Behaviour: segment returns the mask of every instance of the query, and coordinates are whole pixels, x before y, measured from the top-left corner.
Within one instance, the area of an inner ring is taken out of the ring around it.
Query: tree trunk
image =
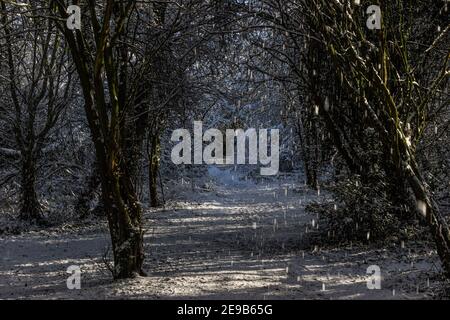
[[[306,185],[315,190],[319,189],[318,188],[318,183],[316,170],[312,169],[309,168],[306,161],[305,162],[306,180]]]
[[[101,181],[103,206],[108,219],[114,259],[113,275],[115,279],[123,279],[145,274],[142,269],[144,259],[142,217],[142,212],[133,182],[134,166],[132,159],[136,159],[137,149],[134,145],[128,150],[128,133],[133,131],[134,116],[129,106],[134,104],[135,96],[129,82],[131,73],[128,60],[128,51],[127,22],[132,13],[134,6],[132,1],[123,2],[110,0],[105,2],[101,15],[94,1],[88,4],[92,25],[74,33],[63,25],[59,25],[70,48],[71,54],[77,69],[83,93],[86,114],[95,147]],[[61,2],[56,2],[55,7],[59,15],[66,17],[66,9]],[[98,22],[97,11],[102,17],[102,23]],[[95,60],[91,57],[90,52],[94,52]],[[95,45],[90,41],[85,39],[94,40]]]
[[[422,219],[424,219],[429,227],[433,238],[436,244],[437,251],[442,263],[446,276],[450,279],[450,230],[444,218],[440,213],[437,205],[427,190],[423,181],[419,173],[417,165],[414,160],[410,160],[410,164],[404,163],[403,166],[403,170],[407,178],[409,184],[412,189],[416,199],[418,210],[417,210],[421,215]]]
[[[22,200],[20,212],[20,217],[24,220],[32,222],[32,220],[36,222],[42,220],[42,211],[38,199],[36,191],[36,162],[32,154],[32,150],[23,156],[22,162],[21,179],[21,194]]]
[[[417,210],[415,210],[426,223],[429,228],[436,245],[437,251],[441,261],[446,276],[450,279],[450,230],[444,217],[440,214],[438,206],[427,188],[414,156],[414,152],[409,146],[404,136],[397,129],[397,139],[394,140],[394,150],[398,151],[393,153],[394,162],[400,164],[397,166],[398,176],[402,178],[405,182],[412,190],[416,200]]]
[[[160,162],[160,140],[158,135],[152,135],[148,138],[150,138],[150,151],[148,154],[149,165],[148,169],[149,179],[149,185],[150,207],[159,207],[160,203],[157,190],[157,181]]]
[[[299,145],[301,150],[301,154],[303,161],[306,178],[306,185],[313,189],[318,189],[317,173],[312,163],[310,155],[310,140],[308,136],[309,133],[304,129],[303,121],[300,114],[300,118],[297,119],[296,127],[299,140]]]
[[[85,189],[81,193],[78,197],[77,201],[75,205],[75,211],[81,219],[86,219],[89,213],[90,207],[89,203],[94,199],[95,193],[100,184],[100,180],[97,163],[95,163],[92,171],[89,177],[88,177]]]
[[[103,167],[104,173],[102,176],[102,195],[104,206],[108,219],[114,258],[114,264],[113,275],[115,279],[123,279],[133,277],[140,275],[144,276],[145,274],[142,269],[144,258],[142,218],[142,212],[130,177],[125,170],[113,170]]]
[[[311,150],[312,148],[316,148],[315,144],[314,146],[309,135],[315,133],[315,129],[313,132],[306,132],[305,136],[305,140],[306,144],[303,148],[303,153],[304,163],[306,178],[306,182],[309,187],[315,190],[318,190],[319,186],[317,175],[318,159],[316,159],[316,152]]]

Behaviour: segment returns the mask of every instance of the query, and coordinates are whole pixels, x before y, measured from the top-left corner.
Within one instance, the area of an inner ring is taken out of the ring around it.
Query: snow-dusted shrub
[[[334,195],[335,201],[323,204],[312,204],[307,207],[308,211],[318,213],[319,217],[319,224],[318,234],[321,238],[330,243],[356,241],[365,243],[384,240],[400,241],[417,235],[418,225],[413,221],[405,219],[401,212],[409,209],[393,203],[386,190],[388,190],[386,181],[381,182],[377,179],[363,184],[358,176],[353,176],[337,183],[330,188]]]

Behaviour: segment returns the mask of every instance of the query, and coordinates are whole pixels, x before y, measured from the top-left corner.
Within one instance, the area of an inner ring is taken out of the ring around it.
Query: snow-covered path
[[[231,179],[231,172],[211,167],[209,173],[214,182],[212,190],[196,189],[191,200],[173,202],[164,210],[146,212],[146,268],[150,276],[127,281],[113,282],[103,260],[109,242],[107,230],[103,224],[93,224],[88,227],[69,229],[56,232],[48,231],[0,238],[0,298],[65,298],[74,299],[80,298],[99,299],[130,298],[245,299],[373,299],[422,298],[431,296],[435,285],[436,257],[418,248],[392,246],[388,248],[359,247],[324,250],[309,242],[305,231],[312,228],[312,222],[316,217],[305,213],[304,206],[311,201],[324,201],[327,195],[319,195],[289,180],[260,184],[248,181],[238,181],[238,175]],[[71,265],[80,265],[82,270],[82,290],[68,290],[66,286],[66,268]],[[381,290],[368,290],[366,284],[367,277],[366,270],[369,265],[381,266],[383,278]]]

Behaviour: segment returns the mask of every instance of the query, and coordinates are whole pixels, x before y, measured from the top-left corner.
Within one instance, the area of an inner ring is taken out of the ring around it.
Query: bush
[[[354,241],[367,243],[368,242],[386,240],[397,241],[409,239],[417,235],[420,228],[414,220],[405,220],[403,215],[399,212],[404,212],[409,209],[392,203],[387,194],[388,187],[382,179],[372,179],[377,182],[362,184],[359,176],[353,176],[335,184],[328,189],[334,193],[335,201],[324,204],[315,203],[308,206],[306,210],[319,214],[319,228],[316,235],[330,243]]]

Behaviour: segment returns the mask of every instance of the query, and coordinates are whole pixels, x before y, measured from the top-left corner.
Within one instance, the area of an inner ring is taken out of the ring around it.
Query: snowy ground
[[[103,223],[94,223],[82,226],[66,226],[63,230],[57,229],[0,238],[0,299],[114,299],[121,298],[182,299],[416,299],[433,298],[442,286],[439,276],[440,267],[435,251],[407,242],[403,249],[398,243],[384,248],[373,246],[323,249],[308,241],[307,229],[311,230],[315,216],[305,213],[304,206],[311,201],[325,201],[327,194],[319,195],[289,180],[256,184],[251,181],[240,181],[238,174],[218,168],[210,168],[208,172],[212,181],[202,188],[198,187],[192,192],[190,184],[184,185],[178,196],[185,199],[171,201],[166,208],[146,213],[146,266],[150,276],[126,281],[113,282],[104,262],[109,243],[108,231]],[[68,290],[66,286],[67,268],[71,265],[80,265],[82,270],[82,290]],[[369,265],[379,265],[383,277],[381,290],[367,290],[367,270]]]

